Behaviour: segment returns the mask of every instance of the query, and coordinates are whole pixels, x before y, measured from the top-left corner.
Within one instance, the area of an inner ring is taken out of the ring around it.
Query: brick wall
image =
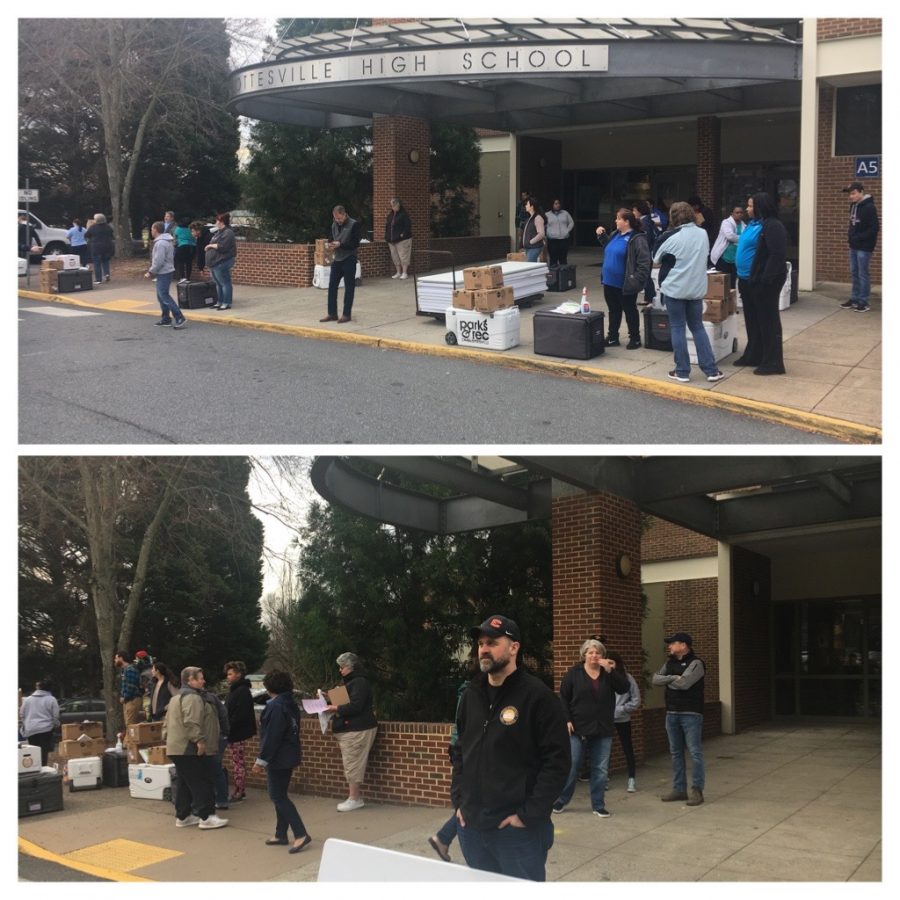
[[[733,633],[741,638],[734,641],[734,664],[735,694],[734,709],[736,730],[740,731],[768,720],[774,715],[769,688],[772,638],[770,621],[771,567],[768,558],[735,546],[732,550],[733,593]],[[758,587],[754,593],[754,582]]]
[[[718,117],[709,116],[697,118],[697,172],[696,193],[710,209],[718,210],[720,201],[719,192],[721,161],[721,124]]]
[[[815,262],[816,279],[820,281],[850,282],[847,237],[849,206],[848,195],[841,190],[856,179],[854,170],[855,156],[833,156],[834,139],[833,134],[834,125],[835,87],[823,83],[819,88],[817,176],[817,216]],[[872,195],[881,221],[883,217],[882,194],[882,178],[862,178],[867,192]],[[882,255],[883,233],[881,234],[870,264],[870,274],[873,284],[882,284]]]
[[[451,727],[449,723],[414,723],[384,722],[379,724],[378,735],[369,758],[363,794],[366,799],[386,803],[443,807],[449,805],[451,769],[446,750]],[[317,718],[308,717],[301,720],[302,765],[295,770],[290,789],[302,793],[343,799],[348,795],[339,749],[331,733],[322,735]],[[251,775],[248,766],[247,784],[255,788],[266,788],[265,775]],[[258,750],[258,739],[253,737],[246,754],[251,764]],[[226,767],[231,771],[230,755],[226,753]]]
[[[660,518],[651,518],[642,536],[641,547],[642,559],[647,562],[674,559],[681,559],[718,554],[718,545],[714,539],[679,526]]]
[[[817,40],[820,42],[842,38],[878,35],[882,34],[882,18],[847,18],[839,19],[819,18],[817,22]]]
[[[240,242],[237,261],[233,270],[233,279],[236,284],[311,287],[314,270],[314,245]],[[480,264],[488,260],[503,259],[510,249],[509,236],[413,239],[413,264],[428,269],[427,260],[431,260],[431,268],[449,268],[449,257],[438,255],[422,257],[420,251],[429,247],[436,250],[451,250],[456,266]],[[384,277],[394,272],[387,243],[377,238],[373,243],[361,245],[358,252],[363,278]],[[142,271],[147,266],[144,260],[141,264]]]

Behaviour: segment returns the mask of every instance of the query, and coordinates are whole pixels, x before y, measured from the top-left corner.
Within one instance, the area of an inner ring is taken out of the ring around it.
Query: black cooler
[[[30,774],[19,775],[19,818],[63,809],[62,775],[57,772],[38,771]]]
[[[217,292],[215,283],[211,281],[181,283],[177,284],[177,301],[180,308],[199,309],[213,306],[217,301]]]
[[[585,315],[581,313],[568,314],[555,312],[551,310],[540,310],[534,313],[533,322],[534,350],[537,354],[576,359],[588,359],[603,354],[605,350],[605,313],[601,311],[593,311]]]
[[[559,265],[548,270],[547,279],[547,288],[548,292],[564,292],[574,289],[576,285],[576,267],[573,265]]]
[[[93,289],[93,277],[91,272],[87,270],[77,269],[70,269],[57,271],[57,292],[64,293],[84,291]]]
[[[672,352],[671,336],[668,313],[665,309],[655,309],[651,307],[645,307],[643,311],[643,342],[644,348]]]
[[[102,753],[102,761],[103,785],[107,787],[127,787],[129,783],[128,760],[126,752],[113,750]]]

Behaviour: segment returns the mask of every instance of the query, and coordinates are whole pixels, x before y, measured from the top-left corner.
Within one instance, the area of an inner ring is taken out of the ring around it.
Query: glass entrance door
[[[881,718],[881,599],[873,598],[843,600],[816,600],[775,604],[773,609],[774,659],[774,708],[777,715],[856,717]]]

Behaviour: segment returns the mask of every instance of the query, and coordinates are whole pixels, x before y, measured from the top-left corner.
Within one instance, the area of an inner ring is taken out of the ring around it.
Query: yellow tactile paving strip
[[[175,851],[126,839],[116,839],[79,849],[63,855],[66,859],[86,864],[110,869],[120,872],[128,872],[183,855],[181,851]]]
[[[106,880],[118,882],[151,882],[154,880],[134,875],[126,871],[113,869],[106,866],[96,865],[72,859],[70,855],[60,855],[47,850],[25,839],[20,837],[18,841],[18,849],[22,853],[58,864]]]

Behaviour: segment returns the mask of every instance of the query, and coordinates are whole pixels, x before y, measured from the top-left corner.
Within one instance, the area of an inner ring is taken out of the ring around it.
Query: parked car
[[[90,697],[77,697],[63,700],[59,702],[61,724],[79,723],[86,720],[101,722],[105,731],[107,717],[105,702],[102,698]],[[61,729],[56,735],[58,741],[61,734]]]
[[[66,253],[71,249],[66,229],[52,227],[47,225],[30,211],[28,215],[29,223],[41,241],[43,254]],[[17,215],[22,216],[26,215],[25,210],[19,209]]]

